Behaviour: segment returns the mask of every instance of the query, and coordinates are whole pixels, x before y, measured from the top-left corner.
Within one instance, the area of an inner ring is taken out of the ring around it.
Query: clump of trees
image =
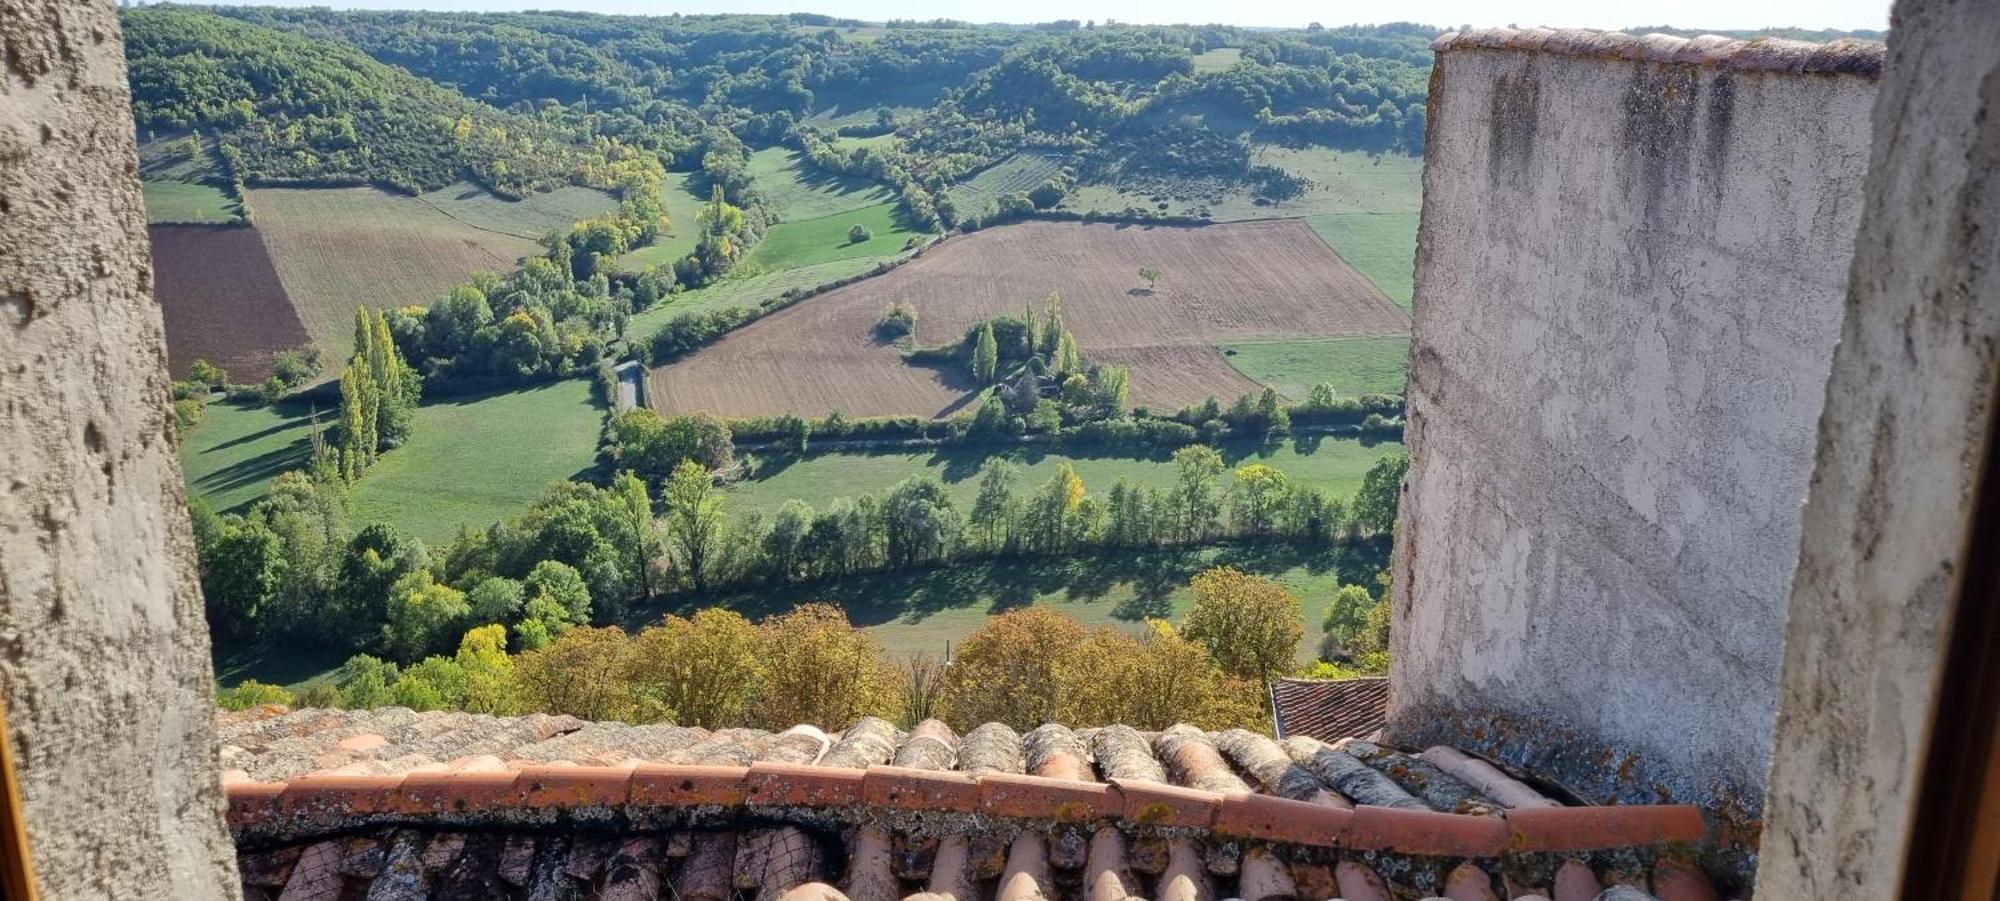
[[[712,729],[743,726],[778,730],[801,722],[836,728],[870,715],[898,720],[906,726],[935,715],[962,730],[994,720],[1025,730],[1049,721],[1079,725],[1121,723],[1152,730],[1183,722],[1210,729],[1268,727],[1264,680],[1294,671],[1302,604],[1296,596],[1271,581],[1220,567],[1195,576],[1195,603],[1181,625],[1150,619],[1137,631],[1089,627],[1047,606],[1030,606],[988,618],[943,668],[926,655],[894,662],[837,607],[811,603],[755,623],[733,610],[707,607],[686,617],[670,615],[632,635],[616,627],[575,626],[541,646],[509,648],[508,630],[499,624],[472,625],[459,632],[456,645],[401,664],[366,654],[353,656],[325,683],[295,697],[280,687],[247,681],[220,693],[219,702],[231,709],[270,703],[358,707],[398,706],[504,714],[547,712],[591,719],[675,723]]]
[[[355,331],[356,352],[340,380],[341,402],[339,415],[338,470],[342,479],[351,482],[373,463],[381,452],[399,447],[409,436],[413,411],[420,398],[421,386],[417,375],[405,362],[392,337],[385,315],[357,308]]]
[[[917,318],[916,310],[908,304],[898,301],[885,310],[875,325],[875,332],[878,338],[885,341],[893,341],[914,334]]]

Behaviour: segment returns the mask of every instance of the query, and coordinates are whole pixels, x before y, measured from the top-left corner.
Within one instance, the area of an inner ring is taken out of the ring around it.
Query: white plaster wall
[[[0,689],[19,767],[30,849],[44,899],[227,899],[240,895],[217,775],[209,646],[171,428],[161,316],[154,303],[122,44],[114,7],[108,0],[0,0],[0,344]]]
[[[1681,801],[1755,810],[1766,773],[1790,575],[1797,557],[1801,512],[1859,210],[1875,82],[1866,76],[1786,74],[1503,49],[1454,49],[1439,53],[1432,89],[1409,391],[1410,466],[1397,538],[1390,735],[1401,742],[1451,741],[1564,777],[1597,798]]]
[[[1966,554],[1995,551],[1960,547],[2000,361],[2000,3],[1904,0],[1896,8],[1843,332],[1829,382],[1788,625],[1758,898],[1894,898],[1911,814],[1951,583]]]

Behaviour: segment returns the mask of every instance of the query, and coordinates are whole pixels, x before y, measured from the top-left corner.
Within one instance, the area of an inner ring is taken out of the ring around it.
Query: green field
[[[816,219],[789,221],[772,226],[744,259],[744,265],[768,271],[791,269],[856,258],[892,256],[902,251],[909,240],[925,233],[907,226],[897,204],[883,203]],[[861,242],[850,242],[847,231],[856,224],[868,229],[873,237]]]
[[[1366,277],[1393,302],[1407,311],[1412,309],[1414,260],[1419,216],[1418,212],[1355,212],[1320,214],[1306,217],[1307,223],[1357,271]]]
[[[589,380],[574,379],[528,389],[445,400],[418,407],[409,443],[385,454],[352,489],[352,522],[386,521],[433,544],[450,540],[461,523],[481,527],[521,513],[551,482],[567,479],[592,465],[601,412],[592,400]],[[295,402],[268,409],[216,403],[182,440],[181,459],[190,495],[204,499],[219,511],[240,510],[264,495],[270,481],[284,471],[305,467],[310,454],[310,407]],[[319,411],[321,423],[331,424],[337,411],[330,406]]]
[[[150,224],[196,224],[237,222],[240,206],[220,188],[207,184],[172,181],[147,180],[141,183],[144,202]]]
[[[617,208],[617,200],[608,193],[590,188],[567,186],[514,201],[502,198],[474,184],[463,182],[417,196],[419,200],[451,218],[474,228],[537,241],[554,231],[565,231],[576,222],[593,218]]]
[[[822,510],[837,498],[884,492],[899,482],[925,471],[941,480],[963,511],[969,509],[977,493],[980,468],[993,454],[981,449],[942,448],[928,451],[868,453],[808,453],[804,458],[760,457],[754,477],[727,487],[724,510],[732,517],[758,510],[768,516],[792,498]],[[1367,469],[1383,456],[1404,450],[1398,442],[1324,438],[1307,436],[1270,448],[1234,443],[1221,448],[1230,467],[1258,461],[1284,470],[1294,481],[1321,487],[1339,496],[1351,496]],[[1031,449],[1011,449],[999,455],[1022,465],[1015,493],[1031,491],[1050,478],[1060,463],[1070,461],[1092,495],[1104,495],[1120,477],[1142,487],[1171,487],[1176,472],[1163,454],[1159,459],[1104,456],[1072,456]]]
[[[895,254],[841,259],[809,266],[775,271],[743,271],[701,288],[676,294],[665,301],[630,317],[626,326],[626,334],[634,340],[643,340],[667,320],[686,313],[704,312],[735,307],[753,307],[768,299],[777,298],[790,289],[810,289],[866,272],[881,263],[895,258]]]
[[[1365,336],[1279,341],[1252,342],[1218,345],[1230,364],[1250,378],[1272,387],[1289,400],[1303,402],[1314,385],[1331,384],[1339,396],[1350,397],[1372,393],[1403,394],[1409,341],[1407,336]]]
[[[213,148],[206,145],[200,153],[188,154],[185,135],[172,135],[143,141],[138,145],[143,199],[150,224],[203,224],[232,223],[241,220],[242,209],[237,200],[225,187],[230,182],[222,176],[213,156]]]
[[[461,524],[479,528],[522,513],[552,483],[573,478],[593,465],[602,412],[593,399],[588,379],[572,379],[531,388],[427,403],[419,409],[407,444],[385,455],[358,482],[353,491],[353,512],[356,522],[387,521],[435,546],[451,539]]]
[[[1193,56],[1194,73],[1199,74],[1226,70],[1236,65],[1241,59],[1242,49],[1234,47],[1221,47]]]
[[[1121,552],[1061,559],[1020,559],[962,562],[939,568],[847,578],[697,599],[685,598],[632,613],[627,624],[637,628],[669,612],[684,613],[707,606],[728,606],[754,619],[808,602],[829,602],[844,608],[852,621],[869,629],[890,654],[924,653],[941,656],[992,615],[1030,604],[1046,604],[1089,624],[1113,624],[1136,631],[1146,618],[1181,619],[1192,601],[1186,582],[1195,574],[1212,566],[1229,565],[1276,580],[1297,594],[1303,603],[1306,629],[1296,657],[1302,665],[1315,659],[1321,621],[1339,584],[1368,584],[1387,562],[1386,546],[1372,543],[1348,547],[1300,549],[1281,544],[1226,546],[1174,552]]]
[[[697,214],[707,199],[696,191],[696,176],[691,173],[670,173],[661,188],[661,194],[669,215],[669,231],[652,244],[632,251],[619,259],[619,265],[627,269],[638,270],[657,265],[671,265],[674,261],[692,253],[698,240]]]
[[[312,407],[302,403],[289,403],[273,407],[250,406],[219,402],[207,405],[202,421],[181,435],[179,454],[190,497],[203,499],[219,512],[237,511],[264,496],[271,480],[285,471],[303,468],[309,463]],[[329,406],[319,411],[319,422],[329,427],[337,418],[337,410]]]
[[[784,147],[771,147],[751,154],[747,169],[758,192],[763,195],[780,220],[793,222],[820,218],[894,200],[894,196],[887,188],[872,182],[813,169],[796,150]]]

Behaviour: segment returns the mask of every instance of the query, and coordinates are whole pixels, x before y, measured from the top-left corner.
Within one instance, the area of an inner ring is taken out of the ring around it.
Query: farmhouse
[[[1151,736],[1118,726],[898,730],[873,720],[763,733],[385,710],[212,712],[207,644],[177,466],[165,435],[168,392],[160,320],[153,306],[114,13],[109,4],[0,2],[0,39],[8,48],[0,124],[0,457],[12,462],[0,504],[0,667],[26,834],[0,850],[8,879],[33,869],[47,898],[775,897],[1088,898],[1718,898],[1718,890],[1781,898],[1991,897],[1992,872],[1968,873],[1980,808],[2000,796],[1989,660],[1999,633],[1992,562],[1970,551],[1994,536],[1991,442],[2000,329],[2000,114],[2000,7],[1902,0],[1887,58],[1879,47],[1504,30],[1440,38],[1412,352],[1411,450],[1397,567],[1395,658],[1384,739],[1337,745],[1176,727]]]

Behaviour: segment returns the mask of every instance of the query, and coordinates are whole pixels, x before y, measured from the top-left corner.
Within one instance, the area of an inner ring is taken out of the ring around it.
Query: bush
[[[847,242],[856,244],[865,242],[873,238],[872,233],[866,226],[859,224],[855,224],[848,229],[847,234]]]
[[[232,688],[219,692],[217,698],[217,705],[228,710],[244,710],[267,704],[291,706],[294,700],[292,694],[282,686],[263,683],[250,679],[239,683]]]
[[[887,310],[878,321],[875,329],[878,336],[885,340],[893,340],[910,335],[914,332],[917,316],[915,309],[904,303],[898,302]]]

